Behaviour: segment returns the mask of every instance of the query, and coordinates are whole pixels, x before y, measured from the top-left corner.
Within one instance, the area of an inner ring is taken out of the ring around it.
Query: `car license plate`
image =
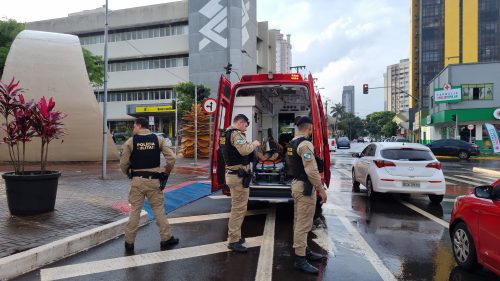
[[[402,183],[403,187],[416,187],[416,188],[420,187],[420,183],[419,182],[409,181],[403,181]]]

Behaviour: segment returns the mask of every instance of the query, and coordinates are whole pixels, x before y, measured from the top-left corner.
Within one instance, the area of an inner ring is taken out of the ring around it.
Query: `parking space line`
[[[409,208],[426,217],[441,225],[446,228],[449,228],[449,224],[448,222],[437,217],[431,214],[412,204],[404,201],[398,200],[399,202]]]
[[[40,271],[41,281],[52,280],[56,280],[105,272],[154,264],[191,258],[227,252],[230,252],[225,241],[216,243],[198,246],[170,250],[138,255],[110,259],[70,265],[44,269]],[[262,242],[262,236],[246,238],[246,246],[250,248],[260,246]]]
[[[213,199],[231,199],[231,197],[230,196],[222,195],[211,195],[213,196],[208,196],[208,198]]]
[[[338,216],[338,218],[349,232],[352,236],[355,244],[359,246],[362,253],[368,260],[379,274],[383,281],[395,281],[397,280],[390,270],[386,267],[380,258],[356,229],[355,229],[345,216]]]
[[[460,178],[468,179],[473,181],[477,181],[478,180],[482,182],[484,183],[481,185],[491,184],[491,182],[483,178],[476,177],[472,177],[463,175],[453,175]]]
[[[231,213],[219,213],[217,214],[202,215],[194,216],[180,217],[168,218],[169,224],[177,224],[195,222],[212,220],[223,219],[229,218],[230,214]],[[268,213],[268,209],[260,209],[258,210],[251,210],[247,211],[246,216],[259,215]]]
[[[262,238],[262,242],[260,250],[255,281],[263,281],[272,280],[273,259],[274,255],[275,226],[276,216],[276,206],[275,203],[267,214]]]

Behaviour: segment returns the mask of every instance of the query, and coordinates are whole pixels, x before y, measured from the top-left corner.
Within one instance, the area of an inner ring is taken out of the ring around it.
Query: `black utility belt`
[[[132,177],[139,177],[151,179],[159,179],[161,178],[161,174],[157,172],[132,172]]]

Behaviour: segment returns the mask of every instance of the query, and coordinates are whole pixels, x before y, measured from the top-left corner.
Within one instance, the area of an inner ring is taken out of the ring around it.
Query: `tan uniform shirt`
[[[321,178],[317,165],[315,158],[314,149],[314,145],[310,141],[306,140],[300,143],[297,149],[297,154],[301,157],[304,168],[309,180],[314,187],[319,188],[323,188],[323,184]],[[299,133],[294,139],[296,139],[301,137],[305,137],[305,135]]]
[[[256,150],[257,145],[250,143],[247,142],[245,134],[238,130],[236,130],[232,132],[231,137],[231,144],[236,148],[240,155],[245,156],[249,155],[254,152],[255,148]],[[226,169],[233,170],[235,171],[241,168],[247,168],[249,167],[239,164],[241,165],[226,166]],[[231,126],[226,129],[235,129],[233,128],[235,127]]]
[[[160,149],[166,160],[166,164],[162,171],[161,167],[146,169],[137,169],[133,171],[136,171],[161,172],[170,173],[174,166],[176,159],[174,152],[167,146],[167,143],[163,137],[158,137]],[[133,138],[129,138],[123,145],[123,150],[122,155],[120,161],[120,167],[123,173],[127,175],[127,170],[130,164],[130,158],[133,148]],[[151,134],[150,130],[146,129],[141,129],[138,134],[141,135],[147,135]]]

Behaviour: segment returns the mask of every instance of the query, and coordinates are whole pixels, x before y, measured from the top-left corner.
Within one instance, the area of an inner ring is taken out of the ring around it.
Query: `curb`
[[[93,247],[110,240],[123,234],[124,229],[129,217],[127,217],[117,221],[77,234],[22,252],[0,259],[0,280],[5,280],[16,277],[62,259]],[[140,218],[140,226],[145,225],[148,221],[148,213],[142,210]]]
[[[500,171],[493,170],[489,169],[473,167],[473,172],[475,172],[482,173],[487,175],[496,177],[500,178]]]

